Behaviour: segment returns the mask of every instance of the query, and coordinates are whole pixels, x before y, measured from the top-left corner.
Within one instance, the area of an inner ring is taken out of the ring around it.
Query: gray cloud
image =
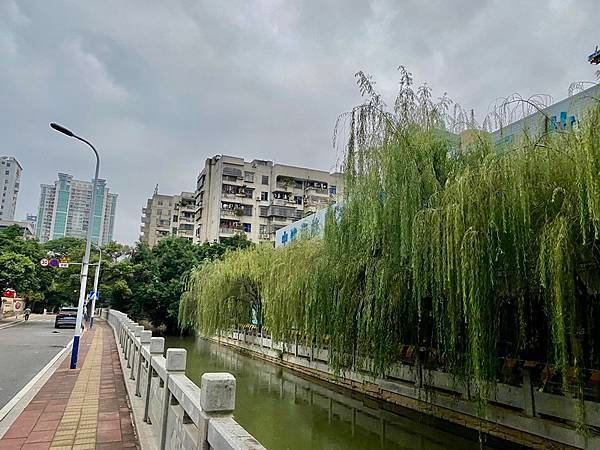
[[[492,99],[518,91],[525,97],[540,92],[563,98],[571,81],[594,78],[586,57],[596,44],[595,4],[591,0],[536,2],[500,1],[318,1],[290,2],[279,0],[218,2],[183,0],[167,2],[149,0],[89,2],[66,0],[21,2],[6,0],[0,3],[0,79],[2,154],[16,155],[24,169],[17,215],[36,210],[40,184],[54,180],[58,171],[73,173],[78,178],[89,178],[94,164],[88,150],[50,131],[48,122],[60,121],[94,141],[102,151],[102,176],[108,179],[111,190],[120,194],[115,237],[129,243],[137,240],[141,208],[157,182],[165,194],[192,189],[205,158],[221,152],[331,170],[338,158],[330,143],[336,116],[360,101],[353,74],[360,69],[374,75],[379,89],[391,100],[397,85],[397,65],[406,64],[419,82],[428,81],[437,96],[447,91],[451,98],[483,115]]]

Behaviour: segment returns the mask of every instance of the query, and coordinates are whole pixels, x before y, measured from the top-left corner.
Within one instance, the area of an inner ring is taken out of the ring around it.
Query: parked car
[[[65,326],[75,328],[76,324],[77,312],[77,307],[61,307],[57,315],[56,316],[54,328],[58,328]]]

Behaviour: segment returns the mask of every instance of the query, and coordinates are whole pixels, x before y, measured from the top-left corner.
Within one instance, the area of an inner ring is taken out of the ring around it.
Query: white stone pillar
[[[148,423],[149,421],[149,408],[150,396],[152,377],[153,368],[152,367],[152,359],[158,356],[162,356],[164,351],[164,338],[160,337],[152,337],[150,343],[149,354],[150,352],[150,357],[148,374],[146,382],[146,393],[144,403],[144,416],[143,420]]]

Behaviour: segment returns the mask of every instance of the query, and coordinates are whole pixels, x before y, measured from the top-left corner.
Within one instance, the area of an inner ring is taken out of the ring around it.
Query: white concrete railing
[[[529,371],[525,369],[521,387],[497,383],[494,401],[484,412],[485,417],[480,416],[481,411],[468,392],[474,392],[474,387],[470,384],[466,386],[456,381],[451,374],[434,370],[416,370],[414,366],[399,363],[393,367],[386,378],[372,378],[365,367],[358,371],[348,370],[338,373],[329,364],[329,349],[303,345],[297,341],[293,343],[274,342],[269,336],[245,330],[233,330],[214,338],[221,343],[240,348],[272,361],[299,369],[307,369],[316,376],[320,373],[358,385],[371,384],[376,386],[380,394],[387,398],[390,393],[417,400],[426,399],[433,405],[464,414],[485,419],[516,430],[551,439],[561,443],[575,447],[585,447],[585,438],[572,426],[565,425],[565,422],[573,424],[579,420],[579,407],[584,406],[587,423],[595,427],[600,427],[600,403],[588,400],[582,403],[576,398],[544,392],[532,383]],[[600,434],[595,434],[587,440],[588,448],[600,448]]]
[[[141,397],[144,407],[143,420],[151,425],[153,438],[161,450],[179,449],[226,450],[265,450],[262,445],[233,419],[232,414],[235,407],[236,380],[230,373],[203,373],[200,388],[185,375],[186,363],[186,349],[166,349],[166,359],[163,355],[164,349],[164,337],[152,337],[152,333],[128,318],[126,314],[113,310],[104,310],[102,315],[113,328],[127,364],[123,369],[123,376],[135,381],[135,395]]]

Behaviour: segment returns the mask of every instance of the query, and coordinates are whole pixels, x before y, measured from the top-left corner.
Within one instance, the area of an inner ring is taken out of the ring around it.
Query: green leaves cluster
[[[341,118],[349,130],[344,159],[346,178],[344,205],[339,215],[330,214],[323,240],[304,240],[282,249],[254,249],[228,254],[224,259],[192,271],[180,306],[180,323],[207,334],[252,322],[252,304],[260,305],[264,325],[276,339],[291,341],[297,334],[308,342],[328,343],[333,364],[339,368],[364,367],[382,375],[401,358],[401,344],[410,344],[429,349],[425,356],[446,364],[455,374],[473,381],[480,397],[488,398],[498,373],[498,357],[520,357],[554,362],[566,386],[574,369],[600,367],[598,321],[600,317],[600,106],[595,108],[570,131],[551,131],[535,137],[524,136],[500,152],[485,132],[475,133],[472,141],[461,146],[456,136],[446,132],[448,99],[434,101],[427,86],[413,90],[411,75],[403,70],[400,92],[392,110],[388,109],[368,78],[359,73],[359,85],[367,101]],[[244,286],[249,281],[260,298],[249,296]]]

